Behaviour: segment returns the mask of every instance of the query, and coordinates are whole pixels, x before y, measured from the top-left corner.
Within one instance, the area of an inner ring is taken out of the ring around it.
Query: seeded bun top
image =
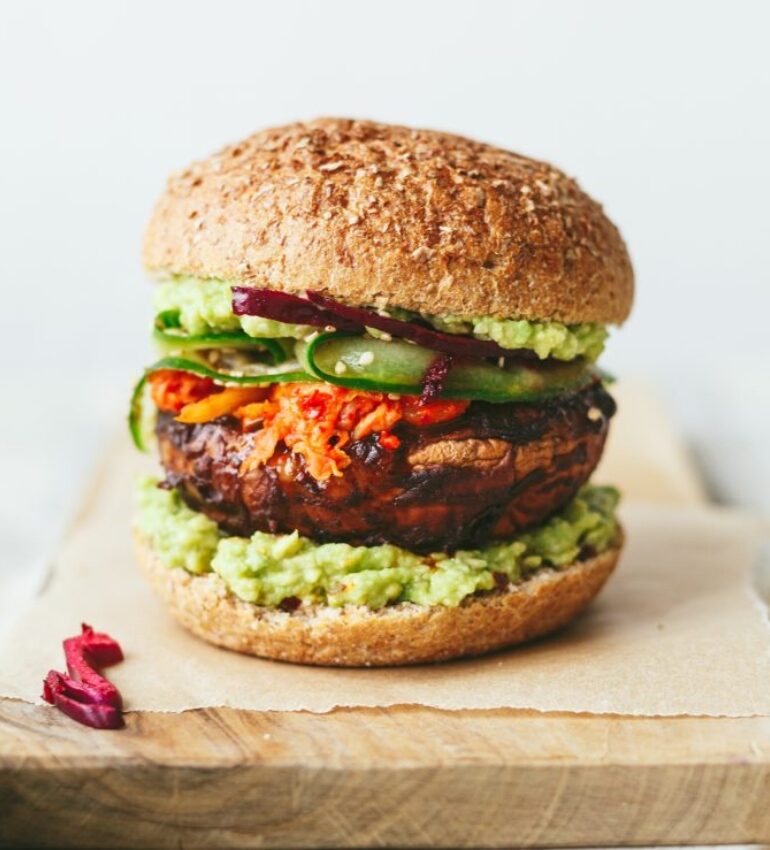
[[[568,322],[620,323],[627,318],[633,299],[633,273],[623,239],[599,206],[574,181],[550,165],[455,135],[355,120],[327,118],[262,131],[171,177],[149,223],[144,248],[144,261],[151,273],[192,275],[299,293],[311,288],[358,306],[392,306],[438,315],[517,317]]]

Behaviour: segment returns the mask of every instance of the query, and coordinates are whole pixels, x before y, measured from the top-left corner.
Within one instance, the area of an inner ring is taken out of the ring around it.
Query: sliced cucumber
[[[400,340],[386,341],[341,334],[323,334],[312,340],[298,343],[296,349],[298,360],[306,371],[329,383],[356,389],[419,395],[424,374],[437,355],[434,351]],[[452,366],[441,394],[445,398],[480,400],[492,402],[535,401],[582,388],[595,379],[596,375],[583,359],[568,362],[548,363],[508,363],[502,367],[484,362],[457,362]]]
[[[274,365],[282,364],[288,357],[286,346],[276,339],[253,337],[239,330],[191,335],[179,329],[178,324],[174,324],[174,311],[168,311],[156,317],[153,333],[153,338],[163,354],[168,355],[181,352],[208,349],[241,349],[264,354],[265,358]]]
[[[299,382],[314,382],[318,379],[304,371],[298,361],[287,361],[278,366],[274,366],[258,363],[249,363],[235,371],[215,369],[202,360],[189,357],[168,356],[161,359],[146,370],[147,375],[161,370],[168,369],[188,372],[212,379],[215,383],[225,385],[243,386],[294,381]]]
[[[150,372],[146,371],[135,386],[131,396],[128,419],[129,432],[136,447],[141,451],[147,451],[152,434],[153,426],[148,411],[155,409],[146,404],[149,388],[146,382]]]
[[[166,356],[149,367],[137,384],[132,395],[129,416],[129,428],[135,444],[141,450],[146,450],[148,430],[146,411],[147,379],[152,373],[166,369],[190,372],[208,378],[223,386],[245,386],[286,382],[324,382],[348,388],[413,395],[421,395],[424,374],[437,355],[434,351],[400,340],[386,341],[337,333],[321,334],[310,341],[298,341],[295,348],[297,360],[286,360],[286,352],[281,348],[284,360],[271,365],[246,359],[237,369],[227,370],[215,368],[200,357]],[[442,398],[486,401],[495,403],[536,401],[579,390],[599,378],[601,374],[583,360],[540,363],[508,362],[502,367],[485,362],[457,361],[451,368],[441,393]],[[274,340],[259,340],[264,343],[278,343]]]
[[[146,425],[147,418],[145,414],[148,377],[155,372],[168,369],[188,372],[209,378],[218,384],[226,386],[254,386],[262,384],[289,382],[318,382],[318,378],[303,371],[296,361],[288,361],[280,366],[271,366],[254,363],[248,364],[248,373],[241,371],[236,372],[218,371],[201,361],[189,358],[170,356],[161,359],[147,369],[136,385],[132,394],[128,419],[129,429],[133,440],[138,449],[146,452],[149,435]]]

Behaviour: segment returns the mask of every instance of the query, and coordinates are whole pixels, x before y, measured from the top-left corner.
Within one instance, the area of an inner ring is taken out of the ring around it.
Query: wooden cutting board
[[[329,714],[252,712],[224,709],[196,710],[180,714],[130,713],[124,731],[94,733],[48,708],[0,699],[0,847],[178,848],[281,847],[481,847],[663,844],[770,843],[770,718],[641,718],[548,714],[507,710],[450,712],[413,706],[378,709],[339,709]],[[623,410],[601,476],[622,480],[630,494],[680,504],[704,499],[703,490],[664,416],[646,394],[631,388],[619,391]]]

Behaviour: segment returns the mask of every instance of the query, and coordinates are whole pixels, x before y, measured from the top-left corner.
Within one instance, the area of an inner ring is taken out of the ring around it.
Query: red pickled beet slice
[[[121,696],[116,687],[94,669],[109,666],[123,660],[123,653],[118,643],[104,633],[97,633],[89,626],[82,624],[82,633],[78,636],[66,639],[63,644],[68,671],[71,678],[82,685],[94,695],[94,701],[109,704],[120,710],[122,706]]]
[[[423,377],[422,386],[421,401],[425,402],[430,401],[439,396],[454,359],[448,354],[439,354],[428,367]]]
[[[307,297],[313,304],[338,318],[329,323],[336,324],[341,319],[376,329],[421,345],[426,348],[457,356],[485,358],[496,357],[520,359],[523,352],[503,348],[494,342],[476,339],[472,337],[445,333],[415,322],[403,321],[368,310],[344,305],[315,291],[307,291]]]
[[[90,727],[115,729],[124,726],[122,714],[122,698],[118,689],[95,669],[111,665],[123,660],[123,654],[120,645],[107,634],[94,632],[90,626],[82,623],[82,633],[63,642],[64,651],[69,675],[51,670],[44,681],[42,698],[73,719]]]
[[[404,321],[381,315],[375,311],[345,305],[316,291],[307,291],[307,298],[272,290],[233,286],[232,311],[237,315],[259,316],[289,323],[304,324],[316,327],[332,326],[338,330],[353,333],[363,333],[367,326],[419,344],[429,349],[462,357],[522,359],[532,356],[527,351],[504,349],[495,342],[476,339],[472,337],[445,333],[416,322]]]
[[[235,315],[257,316],[287,323],[309,325],[315,327],[333,326],[339,330],[362,334],[364,327],[359,323],[343,320],[334,314],[316,306],[305,298],[272,290],[233,286],[232,308]]]
[[[91,694],[69,677],[52,670],[44,681],[43,698],[72,719],[84,725],[99,729],[118,729],[124,726],[123,716],[120,710],[112,705],[91,701]]]

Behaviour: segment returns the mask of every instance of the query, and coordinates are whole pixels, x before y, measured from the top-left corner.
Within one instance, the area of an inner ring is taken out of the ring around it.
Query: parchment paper
[[[765,608],[751,588],[750,576],[759,538],[758,524],[743,515],[702,505],[699,488],[663,420],[641,422],[621,419],[607,465],[628,492],[622,515],[630,540],[619,569],[599,599],[574,626],[552,638],[484,658],[439,665],[387,670],[330,670],[288,665],[240,656],[200,642],[177,626],[144,584],[132,559],[128,527],[131,481],[138,468],[137,458],[123,439],[110,451],[60,552],[46,588],[20,617],[0,647],[0,695],[37,701],[42,678],[49,668],[62,668],[61,639],[76,632],[82,619],[120,639],[128,658],[109,673],[124,694],[128,710],[178,711],[195,707],[227,706],[250,709],[328,711],[337,706],[377,706],[418,704],[448,709],[505,707],[553,711],[655,715],[770,715],[770,629]],[[634,498],[636,483],[626,474],[642,456],[642,490],[666,480],[665,464],[681,467],[667,489],[659,486],[661,503],[642,503]]]

